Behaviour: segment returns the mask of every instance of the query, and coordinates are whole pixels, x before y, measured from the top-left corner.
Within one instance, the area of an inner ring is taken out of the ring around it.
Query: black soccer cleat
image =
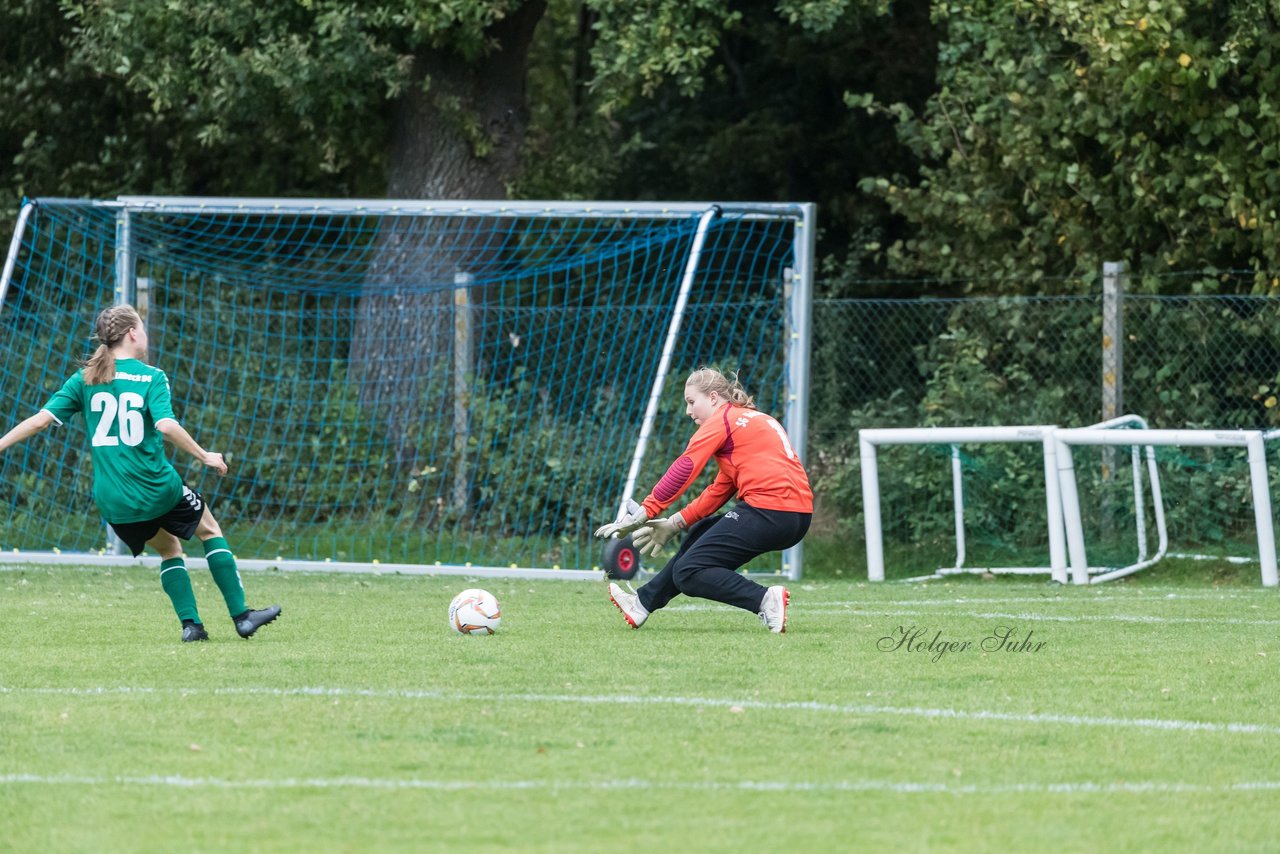
[[[187,643],[191,642],[206,641],[210,638],[202,624],[191,622],[187,622],[183,624],[182,635],[182,642]]]
[[[280,605],[273,605],[265,609],[257,610],[249,610],[233,618],[237,632],[241,637],[246,639],[255,634],[258,629],[276,619],[281,613]]]

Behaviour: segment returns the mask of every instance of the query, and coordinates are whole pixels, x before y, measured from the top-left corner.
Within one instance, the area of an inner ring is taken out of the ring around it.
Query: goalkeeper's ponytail
[[[691,373],[686,383],[693,386],[707,396],[714,391],[722,398],[737,406],[754,409],[754,398],[747,393],[739,381],[736,372],[727,377],[717,369],[704,366]]]
[[[133,307],[126,305],[117,305],[102,311],[98,316],[95,323],[95,338],[100,342],[95,351],[83,364],[83,378],[86,385],[91,386],[109,383],[115,376],[115,356],[111,351],[130,330],[141,326],[142,322],[138,313]]]

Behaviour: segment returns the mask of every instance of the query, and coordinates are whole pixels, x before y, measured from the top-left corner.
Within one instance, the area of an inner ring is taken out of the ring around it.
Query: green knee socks
[[[211,575],[223,596],[230,615],[235,617],[247,610],[245,603],[245,594],[235,559],[224,537],[215,537],[202,542]]]
[[[181,621],[201,622],[197,609],[195,597],[187,570],[182,556],[162,561],[160,576],[162,587],[171,600],[174,610]]]

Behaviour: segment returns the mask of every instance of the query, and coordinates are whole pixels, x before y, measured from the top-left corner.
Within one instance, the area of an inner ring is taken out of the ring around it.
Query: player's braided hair
[[[729,376],[712,367],[702,366],[690,374],[685,385],[692,385],[704,394],[708,395],[713,391],[717,392],[721,398],[725,399],[738,406],[754,409],[754,398],[747,393],[739,381],[736,371]]]
[[[94,337],[100,344],[84,364],[84,383],[89,386],[105,384],[115,377],[115,358],[111,351],[124,337],[128,331],[141,326],[142,320],[137,311],[130,305],[118,305],[102,310],[96,319]]]

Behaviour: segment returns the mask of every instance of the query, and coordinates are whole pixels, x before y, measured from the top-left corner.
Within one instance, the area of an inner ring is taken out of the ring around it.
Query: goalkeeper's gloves
[[[606,539],[623,537],[645,524],[649,518],[646,511],[633,500],[629,499],[614,522],[602,526],[595,531],[595,537]]]
[[[639,529],[632,537],[632,541],[642,555],[656,557],[670,540],[680,531],[687,527],[681,514],[677,513],[665,519],[655,519]]]

